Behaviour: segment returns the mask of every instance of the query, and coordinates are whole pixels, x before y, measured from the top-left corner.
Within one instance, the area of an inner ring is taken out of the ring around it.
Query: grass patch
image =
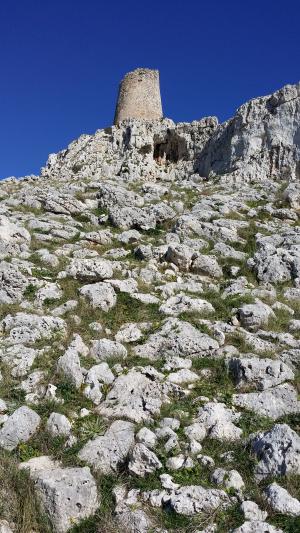
[[[228,296],[225,298],[221,298],[218,292],[210,290],[203,293],[202,297],[211,303],[216,311],[212,315],[215,320],[219,320],[228,321],[231,317],[233,309],[241,306],[244,304],[254,303],[254,299],[250,294]]]
[[[16,533],[30,533],[34,531],[46,533],[51,533],[52,529],[48,520],[41,510],[34,491],[34,486],[29,477],[26,471],[18,469],[18,463],[15,457],[1,450],[0,455],[0,517],[10,522],[14,522],[16,526]]]
[[[159,304],[145,304],[133,298],[127,293],[119,293],[117,297],[117,303],[115,307],[111,309],[106,313],[102,312],[101,315],[101,323],[115,334],[123,324],[130,322],[138,322],[149,321],[157,325],[165,317],[159,310]]]
[[[38,288],[38,287],[30,283],[26,288],[24,292],[23,293],[24,298],[30,301],[33,301],[35,298]]]

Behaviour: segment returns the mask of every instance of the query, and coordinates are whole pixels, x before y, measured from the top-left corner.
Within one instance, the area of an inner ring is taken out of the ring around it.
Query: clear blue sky
[[[300,0],[238,0],[204,0],[109,0],[0,0],[0,177],[38,173],[49,153],[58,151],[82,133],[93,133],[96,129],[112,124],[118,83],[126,72],[140,66],[160,69],[164,114],[176,121],[188,121],[215,114],[222,121],[230,117],[240,104],[253,97],[270,93],[287,83],[294,83],[300,80]]]

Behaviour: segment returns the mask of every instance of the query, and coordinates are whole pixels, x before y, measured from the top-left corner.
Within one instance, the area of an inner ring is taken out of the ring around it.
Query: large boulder
[[[110,262],[106,260],[99,258],[86,258],[84,259],[74,258],[69,265],[66,270],[68,275],[82,281],[102,281],[113,276],[113,270]]]
[[[40,424],[41,420],[40,416],[34,411],[26,406],[22,406],[15,411],[4,423],[0,430],[0,448],[3,448],[7,450],[13,450],[21,443],[27,442],[37,430]]]
[[[233,394],[232,401],[234,405],[253,411],[259,415],[268,417],[275,420],[285,415],[296,413],[300,413],[300,402],[297,398],[297,392],[292,385],[285,383],[261,392],[257,392],[240,394]]]
[[[153,367],[139,367],[133,368],[126,374],[120,375],[115,381],[105,400],[97,408],[97,412],[102,415],[115,418],[120,417],[124,417],[135,422],[139,423],[145,420],[150,420],[152,416],[159,413],[162,403],[168,401],[168,392],[172,390],[172,386],[163,382],[164,375],[158,372]]]
[[[254,436],[251,442],[251,447],[258,460],[258,463],[255,468],[255,475],[258,480],[271,476],[283,476],[287,474],[300,474],[300,437],[286,424],[277,424],[270,430],[265,432],[261,432]]]
[[[24,290],[25,290],[28,284],[27,278],[23,275],[17,267],[3,260],[0,264],[0,304],[12,304],[20,302],[22,299]]]
[[[246,357],[248,358],[233,358],[229,363],[229,367],[233,374],[237,387],[253,387],[259,390],[264,390],[277,385],[285,381],[292,380],[294,379],[294,373],[288,365],[279,360],[275,360],[268,358]]]
[[[166,355],[177,355],[183,357],[190,357],[194,358],[214,355],[219,346],[218,342],[202,332],[189,323],[175,318],[172,318],[165,321],[161,329],[149,336],[148,340],[144,344],[137,346],[134,350],[136,355],[154,360]]]
[[[133,423],[120,420],[115,420],[103,436],[100,436],[88,441],[80,451],[78,455],[79,459],[85,461],[99,472],[106,475],[109,474],[116,473],[120,467],[124,464],[128,455],[134,444],[134,425]]]
[[[230,507],[230,498],[223,490],[215,489],[207,489],[201,486],[193,485],[191,486],[184,486],[171,493],[169,503],[171,507],[176,513],[187,516],[192,516],[202,512],[206,513],[210,513],[219,509]]]
[[[100,503],[98,498],[96,482],[91,473],[88,467],[79,468],[77,467],[63,468],[48,457],[37,457],[19,465],[23,469],[28,469],[35,485],[35,489],[40,500],[43,508],[51,521],[54,531],[58,533],[65,533],[82,520],[91,516],[95,513]]]

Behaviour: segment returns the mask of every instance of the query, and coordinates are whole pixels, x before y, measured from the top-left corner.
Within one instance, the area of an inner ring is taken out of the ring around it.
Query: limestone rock
[[[74,258],[71,262],[66,271],[69,276],[76,278],[82,281],[102,281],[113,276],[113,270],[110,262],[99,258],[91,259],[90,258],[84,259],[78,259]]]
[[[294,387],[289,384],[282,384],[265,391],[241,394],[234,394],[232,400],[234,405],[251,410],[262,416],[266,416],[275,420],[285,415],[300,412],[300,403],[297,398],[297,393]]]
[[[91,355],[97,360],[102,361],[111,358],[119,358],[124,359],[127,355],[127,350],[121,343],[104,338],[92,342]]]
[[[219,485],[224,485],[228,489],[242,490],[245,486],[244,482],[240,474],[235,470],[227,471],[221,468],[217,468],[212,475],[212,481]]]
[[[137,443],[134,447],[131,453],[130,460],[128,466],[129,471],[134,474],[141,477],[145,477],[147,474],[155,472],[158,469],[162,468],[162,464],[157,457],[154,452],[150,450],[142,443]]]
[[[261,359],[254,357],[249,358],[235,358],[230,361],[229,366],[233,373],[237,384],[240,387],[248,387],[252,386],[259,390],[264,390],[279,384],[285,381],[292,380],[294,379],[294,373],[289,367],[289,366],[280,361],[266,358],[265,359]]]
[[[22,468],[29,469],[30,475],[34,480],[35,484],[35,489],[39,497],[43,507],[49,517],[54,529],[58,533],[65,533],[82,520],[91,516],[95,513],[99,505],[99,500],[96,483],[88,467],[80,468],[62,468],[50,462],[45,461],[44,468],[35,468],[35,461],[31,460],[26,463],[21,464]]]
[[[255,454],[259,462],[255,468],[255,476],[259,480],[269,476],[281,476],[291,473],[300,474],[300,437],[286,424],[276,424],[271,430],[259,433],[252,439],[251,446],[252,450]]]
[[[26,375],[30,369],[34,362],[39,352],[35,349],[27,347],[21,344],[16,344],[14,345],[0,348],[0,360],[4,362],[11,370],[12,376],[17,377],[21,377]]]
[[[156,359],[163,355],[174,355],[184,357],[203,357],[213,355],[219,346],[218,342],[211,338],[209,335],[202,333],[190,324],[175,318],[171,318],[166,321],[158,332],[150,335],[146,343],[135,348],[135,354],[142,357],[146,357],[150,359]]]
[[[244,179],[262,179],[269,176],[280,179],[289,178],[296,179],[298,174],[297,163],[299,159],[299,141],[295,140],[299,118],[299,95],[300,91],[299,84],[294,85],[287,85],[271,95],[255,99],[243,105],[238,109],[234,118],[226,122],[218,128],[199,157],[198,167],[200,175],[232,173],[240,176]],[[276,158],[279,165],[273,164]]]
[[[238,317],[243,327],[251,331],[255,331],[261,327],[266,326],[270,317],[275,317],[273,310],[267,305],[257,299],[254,304],[244,304],[238,311]]]
[[[208,255],[199,254],[194,260],[192,264],[191,269],[194,273],[199,274],[206,275],[210,276],[214,278],[218,278],[222,277],[223,273],[222,269],[219,265],[217,260],[214,256]]]
[[[28,250],[28,245],[30,242],[31,238],[30,234],[25,228],[10,221],[9,218],[1,214],[0,217],[0,258],[3,259],[8,256],[18,256],[23,252]]]
[[[117,472],[118,468],[123,465],[128,455],[134,444],[134,425],[133,423],[120,420],[116,420],[106,432],[104,436],[100,436],[87,442],[77,456],[82,460],[86,462],[98,471],[105,475]]]
[[[26,288],[28,284],[26,277],[22,274],[18,268],[13,266],[12,264],[5,261],[0,261],[0,304],[11,304],[20,302],[22,299],[23,293]]]
[[[99,308],[104,311],[108,312],[107,311],[116,305],[117,298],[114,289],[110,285],[106,283],[98,282],[81,287],[79,291],[80,295],[87,297],[91,304],[95,308]]]
[[[188,516],[192,516],[201,512],[212,512],[219,508],[227,508],[230,504],[230,499],[224,491],[216,489],[206,489],[200,486],[185,486],[187,487],[182,487],[171,493],[169,502],[171,507],[176,513]]]
[[[238,421],[241,415],[233,410],[227,407],[222,403],[209,402],[199,409],[198,414],[197,422],[203,425],[207,431],[209,436],[216,439],[234,441],[240,439],[243,431],[235,425],[234,422]]]
[[[168,401],[168,393],[170,389],[162,381],[163,376],[151,367],[138,367],[130,370],[127,374],[123,374],[116,379],[104,402],[100,404],[96,411],[101,415],[111,417],[125,417],[134,422],[138,423],[146,420],[150,420],[152,415],[159,413],[162,403]]]
[[[0,447],[9,450],[14,450],[20,443],[27,442],[38,429],[41,420],[39,415],[34,411],[26,406],[22,406],[15,411],[5,422],[0,430]]]
[[[266,488],[265,493],[269,504],[273,511],[288,515],[296,516],[300,516],[300,501],[297,499],[292,497],[287,490],[282,487],[275,482]]]
[[[46,431],[48,431],[53,437],[60,436],[65,436],[65,437],[69,436],[71,429],[71,424],[67,417],[66,416],[59,413],[57,413],[53,412],[49,417],[46,424]]]
[[[9,345],[20,344],[30,344],[43,339],[49,339],[56,333],[64,333],[66,325],[63,319],[49,316],[41,316],[33,314],[28,314],[20,312],[15,315],[8,315],[1,321],[0,326],[1,329],[4,334],[9,334],[5,339],[5,344]]]
[[[161,305],[159,310],[164,314],[176,317],[182,313],[198,313],[200,314],[211,313],[214,311],[214,307],[207,301],[199,298],[192,298],[184,294],[180,294],[175,296],[171,297],[162,305]]]
[[[267,517],[268,516],[267,512],[263,511],[261,511],[257,504],[254,502],[249,500],[245,500],[241,505],[241,509],[244,514],[244,518],[247,520],[252,521],[264,521]]]

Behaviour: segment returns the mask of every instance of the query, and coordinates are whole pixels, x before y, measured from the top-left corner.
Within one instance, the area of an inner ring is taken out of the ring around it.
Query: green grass
[[[231,318],[232,314],[232,309],[237,308],[244,304],[254,302],[254,298],[249,294],[228,296],[223,299],[218,292],[212,290],[206,291],[202,294],[202,298],[210,302],[213,306],[215,310],[211,317],[215,320],[220,320],[227,321]]]
[[[41,511],[34,489],[34,484],[30,480],[27,472],[18,468],[18,463],[16,458],[7,452],[0,451],[0,517],[10,522],[14,522],[16,527],[15,533],[30,533],[33,531],[40,533],[51,533],[52,529],[46,517]]]
[[[165,316],[159,312],[159,304],[145,304],[133,298],[127,293],[118,293],[116,306],[108,311],[107,313],[101,313],[101,323],[106,327],[110,329],[114,334],[117,333],[121,326],[122,325],[129,322],[140,322],[149,321],[155,324],[160,323]]]
[[[269,522],[278,528],[280,528],[286,533],[295,533],[300,531],[300,516],[296,517],[286,516],[278,514],[276,514],[268,518]]]
[[[30,301],[33,301],[35,298],[38,288],[38,287],[30,283],[26,288],[24,292],[23,293],[24,298]]]
[[[25,403],[25,392],[18,388],[19,382],[17,379],[12,376],[9,367],[3,363],[1,365],[2,380],[0,382],[0,398],[7,402],[10,413]]]

